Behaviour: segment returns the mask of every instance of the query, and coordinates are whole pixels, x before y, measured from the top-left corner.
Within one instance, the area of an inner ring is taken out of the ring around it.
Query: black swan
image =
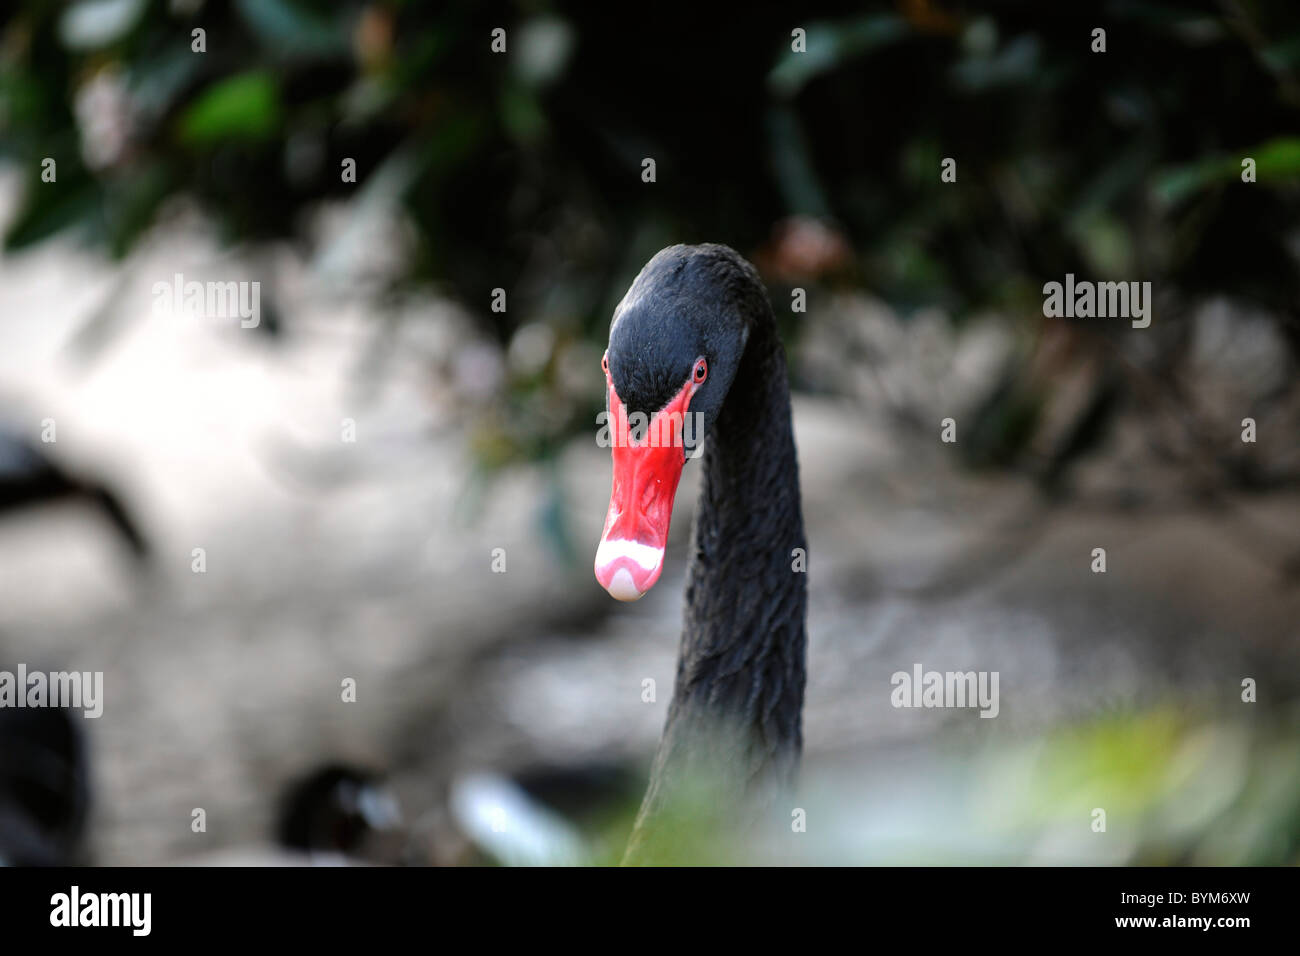
[[[726,245],[666,247],[646,264],[615,311],[604,360],[613,469],[611,500],[595,563],[596,579],[619,601],[640,598],[660,576],[675,493],[686,458],[694,456],[706,434],[704,471],[687,574],[684,624],[674,691],[660,745],[628,848],[626,862],[653,862],[669,853],[665,821],[684,800],[735,821],[751,820],[792,784],[802,745],[801,718],[805,680],[806,551],[785,358],[766,292],[753,266]]]

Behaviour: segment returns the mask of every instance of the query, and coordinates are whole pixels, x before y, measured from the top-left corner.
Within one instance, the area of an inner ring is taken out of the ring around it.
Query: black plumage
[[[660,822],[689,791],[698,807],[711,806],[731,819],[758,814],[792,784],[802,746],[801,719],[806,672],[806,576],[795,549],[806,549],[785,357],[767,295],[754,268],[725,245],[674,246],[657,253],[639,274],[614,316],[608,355],[612,382],[630,410],[662,407],[667,389],[679,389],[697,355],[709,362],[709,376],[689,408],[704,413],[704,472],[687,575],[685,619],[674,691],[664,731],[628,850],[628,862],[654,862],[666,847]]]

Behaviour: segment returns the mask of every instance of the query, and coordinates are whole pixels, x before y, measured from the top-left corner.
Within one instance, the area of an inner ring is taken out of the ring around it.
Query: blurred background
[[[600,360],[613,308],[644,261],[672,242],[727,242],[758,265],[790,355],[811,564],[803,834],[688,852],[682,862],[1300,863],[1300,7],[1279,2],[879,3],[745,4],[739,13],[670,0],[647,7],[554,3],[83,0],[8,4],[0,29],[0,669],[104,671],[104,716],[0,709],[0,860],[113,864],[313,861],[427,864],[605,862],[619,859],[672,692],[688,530],[700,468],[687,465],[662,582],[637,605],[615,604],[591,575],[611,471],[593,436],[604,399]],[[890,674],[924,668],[1000,672],[1000,714],[892,708]],[[1044,318],[1042,286],[1065,277],[1153,283],[1152,321]],[[260,282],[260,322],[160,313],[154,289],[180,273],[187,282]],[[939,441],[942,419],[956,421],[957,442]]]

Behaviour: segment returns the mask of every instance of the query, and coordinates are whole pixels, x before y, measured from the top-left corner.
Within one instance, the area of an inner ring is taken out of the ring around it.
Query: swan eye
[[[707,362],[702,358],[695,363],[693,374],[693,379],[696,384],[702,383],[707,378]]]
[[[608,367],[608,358],[607,353],[602,355],[601,364],[602,369],[607,375],[609,370]]]

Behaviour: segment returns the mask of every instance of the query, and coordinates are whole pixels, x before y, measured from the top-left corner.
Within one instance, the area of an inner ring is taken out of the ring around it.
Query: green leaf
[[[814,22],[807,27],[806,52],[794,52],[788,40],[780,58],[768,75],[768,85],[773,92],[782,97],[793,97],[810,80],[839,66],[856,57],[892,43],[908,34],[911,28],[903,18],[890,14],[867,16],[844,23]]]
[[[11,252],[34,244],[72,225],[89,225],[100,212],[100,195],[93,183],[83,180],[80,184],[44,183],[36,181],[29,185],[20,211],[9,227],[4,238],[4,250]]]
[[[1281,137],[1242,151],[1240,156],[1214,156],[1165,170],[1157,175],[1154,188],[1158,198],[1167,204],[1174,204],[1207,187],[1239,179],[1242,169],[1241,163],[1247,157],[1255,159],[1257,182],[1264,183],[1295,179],[1300,176],[1300,137]]]
[[[265,47],[283,57],[341,57],[349,54],[349,35],[341,19],[332,21],[311,10],[289,0],[237,0],[236,6],[241,16]]]
[[[1255,158],[1257,165],[1257,177],[1262,181],[1283,179],[1300,175],[1300,137],[1284,137],[1269,141],[1246,154]],[[1238,161],[1237,169],[1241,169]]]
[[[1023,35],[1012,40],[999,52],[992,56],[970,56],[951,67],[953,80],[956,88],[969,92],[980,92],[1001,87],[1033,84],[1042,74],[1041,59],[1042,45],[1037,36]]]
[[[104,210],[105,224],[110,253],[117,258],[125,256],[142,233],[152,224],[155,213],[174,185],[167,169],[162,163],[149,163],[129,171],[105,196]]]
[[[207,89],[179,118],[178,129],[181,141],[192,146],[201,146],[232,139],[247,140],[261,140],[273,136],[282,123],[282,108],[278,88],[272,75],[263,71],[250,71],[220,81]]]
[[[1172,205],[1179,202],[1213,182],[1222,180],[1228,172],[1221,157],[1215,157],[1172,168],[1158,173],[1154,185],[1155,196],[1163,203]]]

